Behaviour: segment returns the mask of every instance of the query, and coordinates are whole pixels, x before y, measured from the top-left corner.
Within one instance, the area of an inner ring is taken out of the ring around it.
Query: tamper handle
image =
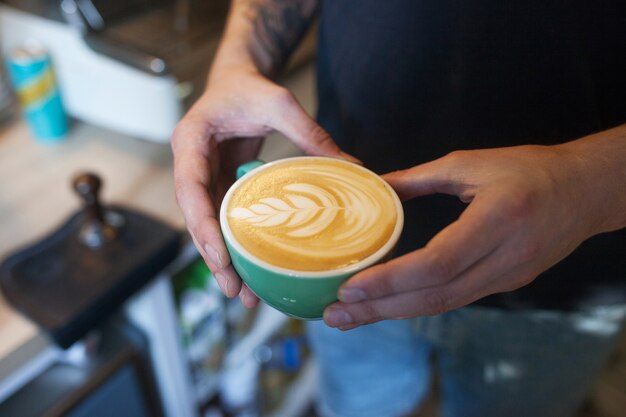
[[[100,248],[105,243],[114,240],[118,234],[118,231],[124,220],[117,214],[111,211],[105,211],[100,203],[99,194],[102,184],[100,177],[93,173],[87,172],[76,176],[73,181],[73,187],[75,191],[81,198],[84,204],[85,218],[79,233],[79,239],[86,245],[92,248]]]
[[[95,174],[87,172],[80,174],[73,179],[73,187],[76,193],[83,199],[85,212],[88,220],[104,223],[105,222],[104,215],[101,204],[100,205],[99,194],[102,183],[100,177]]]

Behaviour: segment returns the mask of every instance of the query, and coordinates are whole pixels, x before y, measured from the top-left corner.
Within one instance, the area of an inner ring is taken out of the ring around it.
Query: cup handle
[[[247,162],[239,166],[236,171],[236,178],[239,179],[246,174],[252,170],[260,166],[265,164],[265,162],[260,160],[254,160]]]

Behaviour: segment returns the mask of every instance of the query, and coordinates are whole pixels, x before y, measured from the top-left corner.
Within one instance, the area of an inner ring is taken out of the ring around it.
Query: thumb
[[[420,196],[440,193],[456,195],[460,195],[464,187],[462,182],[456,172],[456,168],[445,157],[433,161],[418,165],[408,169],[396,171],[383,175],[382,178],[389,183],[403,201],[411,199]]]
[[[287,91],[286,96],[275,113],[278,117],[274,122],[273,128],[286,136],[304,152],[309,155],[316,156],[325,156],[344,159],[355,163],[362,164],[358,159],[342,151],[327,132],[311,118],[293,95]]]

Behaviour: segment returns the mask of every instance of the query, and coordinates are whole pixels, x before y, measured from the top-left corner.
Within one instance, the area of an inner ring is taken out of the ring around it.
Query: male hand
[[[172,140],[176,196],[194,243],[215,277],[223,292],[230,298],[238,294],[246,307],[253,307],[259,301],[242,282],[232,266],[223,239],[218,221],[218,205],[227,189],[233,181],[236,167],[242,163],[255,158],[261,145],[261,138],[273,131],[280,131],[307,154],[353,159],[341,151],[327,133],[311,119],[289,91],[273,83],[254,69],[243,66],[223,67],[212,72],[207,90],[176,127]]]
[[[326,309],[324,319],[328,325],[345,330],[386,319],[395,319],[438,314],[461,307],[490,294],[511,291],[530,283],[541,273],[568,255],[584,240],[602,229],[597,216],[602,199],[593,189],[602,188],[587,174],[584,159],[564,147],[521,146],[506,148],[455,152],[438,160],[383,176],[404,200],[435,193],[453,194],[469,204],[459,219],[437,234],[425,247],[385,263],[370,268],[352,277],[338,290],[339,301]]]

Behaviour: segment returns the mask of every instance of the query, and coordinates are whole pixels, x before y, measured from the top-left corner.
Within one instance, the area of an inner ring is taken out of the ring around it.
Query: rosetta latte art
[[[343,163],[321,161],[316,163],[284,164],[265,170],[240,187],[231,199],[228,212],[229,223],[236,239],[254,255],[275,265],[292,269],[313,271],[339,268],[358,261],[372,254],[388,240],[393,230],[396,218],[394,202],[389,191],[375,175]]]
[[[344,210],[330,193],[319,187],[310,184],[298,183],[285,186],[282,190],[303,193],[299,194],[285,194],[287,201],[274,197],[262,198],[259,203],[253,205],[248,208],[235,208],[229,213],[232,218],[242,219],[259,227],[274,227],[283,225],[292,229],[285,234],[295,237],[303,237],[312,236],[326,229],[332,222],[340,210]]]

